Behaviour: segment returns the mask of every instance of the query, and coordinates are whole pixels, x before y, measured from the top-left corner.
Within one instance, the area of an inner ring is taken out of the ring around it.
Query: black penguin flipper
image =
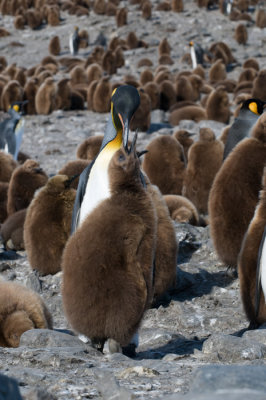
[[[77,227],[80,209],[86,189],[86,187],[89,177],[91,169],[95,161],[94,159],[88,166],[84,169],[79,178],[79,182],[76,194],[73,210],[72,215],[71,230],[71,234],[72,234],[76,231]]]
[[[262,261],[262,257],[263,249],[265,244],[266,232],[266,226],[265,226],[258,253],[257,261],[256,278],[255,298],[255,313],[256,317],[258,317],[260,304],[261,290],[262,290],[261,281]]]

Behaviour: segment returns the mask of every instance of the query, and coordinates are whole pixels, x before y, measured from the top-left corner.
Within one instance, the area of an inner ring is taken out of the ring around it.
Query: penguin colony
[[[129,149],[126,138],[109,156],[105,177],[110,184],[109,191],[85,212],[75,204],[72,225],[73,235],[69,238],[74,198],[80,199],[84,177],[96,180],[92,162],[95,158],[101,161],[104,140],[102,136],[89,138],[77,148],[77,159],[63,166],[58,175],[49,179],[32,159],[21,165],[5,152],[0,152],[0,202],[1,233],[6,249],[19,249],[26,247],[31,267],[43,274],[53,274],[63,269],[63,296],[65,312],[74,329],[88,336],[102,349],[105,339],[113,339],[121,347],[131,343],[146,310],[171,287],[175,287],[177,246],[172,220],[198,225],[210,222],[211,235],[217,252],[223,262],[239,271],[241,294],[247,317],[253,327],[266,321],[265,306],[264,211],[265,183],[265,83],[266,69],[261,69],[255,58],[243,62],[238,80],[228,79],[227,72],[236,62],[229,47],[223,42],[217,42],[204,50],[196,43],[190,42],[190,52],[182,58],[193,67],[192,71],[174,72],[170,67],[174,64],[168,39],[163,39],[158,47],[158,68],[154,67],[149,59],[141,59],[138,65],[144,67],[139,78],[129,75],[124,77],[124,81],[115,82],[112,78],[125,61],[124,50],[149,46],[132,32],[125,38],[115,37],[104,45],[95,43],[86,59],[77,57],[78,52],[89,45],[88,32],[76,29],[69,48],[71,56],[61,57],[60,37],[56,36],[51,40],[49,47],[50,56],[43,58],[39,65],[27,69],[8,64],[4,56],[0,59],[0,108],[7,112],[12,103],[27,100],[26,114],[49,114],[55,110],[87,109],[100,113],[111,111],[113,128],[121,139],[127,129],[148,131],[151,124],[151,111],[157,109],[168,112],[171,126],[178,125],[182,119],[219,121],[225,124],[232,123],[219,139],[210,128],[202,128],[198,136],[180,130],[171,135],[159,136],[150,141],[141,167],[136,148],[136,135]],[[25,330],[40,327],[52,328],[52,318],[42,300],[23,287],[0,282],[0,293],[3,297],[0,313],[0,346],[18,347],[20,336]],[[69,2],[35,7],[35,1],[29,10],[21,7],[14,20],[15,27],[22,30],[26,25],[34,29],[46,23],[55,26],[60,24],[60,10],[87,16],[92,9],[95,14],[114,16],[118,27],[127,24],[128,10],[116,4],[97,1],[92,6],[82,1],[82,6]],[[137,88],[140,96],[140,106],[125,122],[121,113],[112,111],[111,93],[125,83]],[[102,245],[103,236],[114,253],[108,252],[108,262],[118,266],[111,280],[106,279],[105,253],[101,269],[95,268],[99,260],[94,259],[94,249]],[[249,20],[249,14],[237,4],[225,8],[220,0],[220,11],[234,21]],[[120,234],[128,253],[122,254],[117,241],[112,240],[112,227],[123,218]],[[155,10],[182,12],[184,8],[183,1],[159,3]],[[34,222],[51,246],[51,254],[44,253],[35,240],[36,228]],[[83,250],[91,260],[91,269],[80,258],[75,275],[72,270],[71,257]],[[235,40],[243,46],[248,42],[247,24],[239,24],[235,32]],[[125,264],[116,258],[117,254],[124,256],[129,269],[123,293],[119,268]],[[155,7],[147,0],[141,6],[142,18],[149,20]],[[11,2],[1,0],[0,9],[2,14],[16,15]],[[237,211],[233,206],[239,191],[245,191],[245,202]],[[87,296],[88,283],[91,287],[89,303],[95,304],[89,314],[83,299]],[[256,15],[256,25],[262,29],[266,24],[259,8]],[[111,296],[104,302],[98,296],[103,287],[101,282],[107,283],[104,289]],[[6,315],[7,298],[14,303],[14,314]],[[48,220],[54,224],[53,242],[50,238],[51,230],[42,229]],[[71,303],[71,295],[81,282],[80,290],[77,294],[77,304]],[[71,176],[88,170],[91,175],[83,175],[72,182]],[[43,202],[49,204],[56,204],[56,210],[42,209]],[[125,207],[134,191],[133,210]],[[91,225],[101,226],[103,221],[106,230],[92,231]],[[30,307],[33,303],[36,308],[36,320],[32,319]],[[209,1],[198,2],[199,7],[210,7]],[[82,283],[78,276],[86,270],[87,277]],[[87,238],[91,236],[94,245],[87,249]],[[236,110],[233,117],[231,97]],[[243,172],[245,167],[249,170],[246,177]],[[59,69],[64,71],[64,79],[59,73]],[[23,178],[30,171],[31,178]],[[126,307],[120,312],[121,302]],[[68,185],[75,183],[75,190]],[[132,221],[132,213],[138,216]],[[128,225],[135,227],[129,232]],[[98,321],[92,326],[90,320]]]

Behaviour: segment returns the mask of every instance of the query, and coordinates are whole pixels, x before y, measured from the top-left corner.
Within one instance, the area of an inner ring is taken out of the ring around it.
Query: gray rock
[[[1,374],[0,375],[0,400],[22,400],[22,398],[19,391],[18,385],[16,380],[5,375]]]
[[[103,399],[106,400],[134,400],[135,396],[131,393],[129,392],[125,389],[120,387],[119,385],[112,374],[107,370],[103,369],[98,369],[94,371],[94,374],[96,379],[98,391],[101,393]]]
[[[48,392],[45,388],[40,388],[38,387],[31,390],[26,394],[24,394],[24,399],[27,400],[57,400],[57,397]]]
[[[245,338],[240,338],[235,336],[220,334],[212,335],[204,342],[202,350],[204,354],[208,354],[212,356],[212,357],[216,357],[220,360],[229,362],[229,363],[241,360],[250,360],[261,359],[265,357],[266,353],[266,346],[249,340]]]
[[[261,343],[266,346],[266,333],[265,329],[255,329],[257,330],[252,330],[246,331],[243,335],[243,337],[247,339],[252,341]]]
[[[37,271],[32,271],[28,276],[26,280],[26,286],[34,291],[38,293],[41,293],[42,291],[42,286],[41,282],[39,278],[39,275]]]

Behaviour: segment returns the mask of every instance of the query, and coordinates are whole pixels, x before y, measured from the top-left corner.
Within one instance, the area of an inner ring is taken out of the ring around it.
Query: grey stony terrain
[[[177,238],[179,242],[178,275],[177,287],[171,294],[168,304],[147,311],[140,330],[140,341],[136,358],[131,359],[121,354],[103,355],[68,332],[71,328],[64,316],[60,291],[62,273],[39,278],[31,269],[25,252],[20,252],[17,260],[0,260],[0,274],[2,278],[23,283],[40,293],[53,315],[55,331],[35,330],[24,333],[17,349],[0,348],[0,372],[16,379],[24,399],[164,399],[238,399],[243,398],[266,399],[266,335],[263,329],[244,332],[248,324],[241,305],[238,279],[219,261],[212,244],[208,228],[194,227],[187,225],[175,224]],[[247,57],[257,57],[261,68],[266,68],[266,31],[248,22],[249,39],[247,46],[239,46],[232,37],[237,22],[232,22],[217,10],[211,11],[197,8],[194,2],[190,0],[185,2],[185,10],[182,14],[154,11],[150,21],[142,20],[140,11],[126,1],[121,1],[121,5],[129,5],[128,25],[117,29],[114,18],[95,15],[92,10],[89,17],[77,17],[62,13],[64,19],[59,27],[48,27],[34,32],[28,28],[23,31],[16,31],[13,27],[13,18],[9,16],[0,17],[1,25],[11,32],[11,36],[0,39],[1,54],[7,58],[9,64],[14,63],[27,68],[36,64],[48,53],[48,42],[53,35],[60,35],[62,54],[68,55],[68,37],[74,25],[88,29],[91,44],[102,31],[109,39],[114,33],[124,38],[130,30],[135,31],[139,37],[148,43],[149,47],[124,52],[126,63],[111,80],[119,80],[126,72],[139,77],[137,62],[141,57],[150,57],[157,67],[157,46],[162,37],[167,37],[172,47],[171,55],[175,63],[169,67],[173,72],[190,67],[181,63],[181,56],[188,51],[187,42],[193,38],[207,48],[213,41],[223,40],[228,44],[240,65]],[[68,161],[75,159],[76,147],[88,136],[103,133],[108,116],[84,110],[76,112],[57,111],[47,116],[27,116],[22,150],[38,161],[48,174],[55,173]],[[196,134],[201,126],[211,126],[218,137],[224,125],[210,121],[202,121],[198,124],[183,120],[180,126],[185,127]],[[142,150],[157,133],[150,135],[140,131],[138,145]],[[167,115],[156,111],[151,115],[154,122],[167,121]],[[239,74],[240,66],[227,75],[235,79]],[[92,47],[81,50],[79,57],[87,56]],[[13,40],[23,43],[24,47],[9,46]],[[163,129],[159,133],[168,134],[174,130]]]

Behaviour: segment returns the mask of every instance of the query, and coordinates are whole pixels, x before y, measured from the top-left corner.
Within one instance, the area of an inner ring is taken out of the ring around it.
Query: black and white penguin
[[[226,141],[224,151],[224,160],[232,150],[237,144],[239,142],[245,138],[250,136],[252,128],[261,114],[263,113],[263,107],[266,106],[266,102],[264,102],[258,99],[253,98],[245,100],[242,105],[240,109],[238,117],[234,121],[232,125],[229,130]]]
[[[23,112],[23,107],[28,101],[24,101],[22,102],[16,102],[11,105],[8,111],[9,117],[4,120],[0,125],[0,149],[8,153],[12,154],[14,160],[17,160],[19,149],[21,144],[24,131],[24,127],[25,121],[22,116]]]
[[[75,25],[74,31],[75,32],[71,34],[69,40],[69,44],[70,52],[72,55],[76,55],[78,53],[80,40],[79,33],[79,28],[76,26]]]
[[[115,152],[121,147],[122,143],[126,150],[128,145],[129,124],[132,117],[140,103],[140,97],[137,89],[129,84],[117,87],[113,92],[111,100],[111,113],[99,153],[95,160],[85,168],[80,177],[73,211],[71,232],[73,233],[76,229],[84,220],[89,213],[103,200],[109,197],[110,193],[108,171],[108,167],[111,159]]]

